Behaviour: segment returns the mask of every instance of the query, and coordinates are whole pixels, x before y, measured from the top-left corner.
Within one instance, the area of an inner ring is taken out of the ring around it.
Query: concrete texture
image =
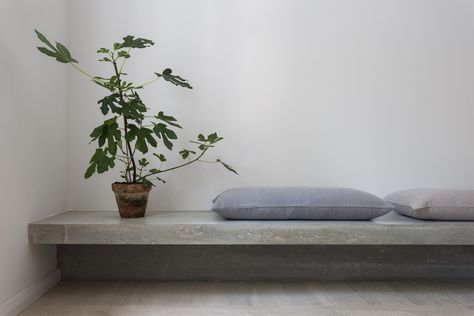
[[[234,246],[184,245],[179,246],[161,245],[59,245],[58,250],[58,263],[64,280],[120,280],[124,281],[143,280],[213,281],[304,280],[338,281],[351,280],[396,280],[419,279],[474,279],[474,246],[360,246],[334,245],[318,246],[298,245]]]
[[[152,245],[474,245],[474,222],[445,222],[417,220],[390,213],[372,221],[239,221],[226,220],[211,211],[171,211],[149,212],[144,219],[121,219],[117,212],[103,211],[72,211],[62,213],[31,224],[29,224],[29,242],[43,244]]]

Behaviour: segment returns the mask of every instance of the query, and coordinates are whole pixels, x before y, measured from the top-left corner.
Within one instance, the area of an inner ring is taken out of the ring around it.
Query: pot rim
[[[132,183],[118,182],[114,182],[116,183],[112,183],[111,188],[112,186],[112,191],[116,193],[141,193],[148,192],[150,191],[152,187],[141,183]]]

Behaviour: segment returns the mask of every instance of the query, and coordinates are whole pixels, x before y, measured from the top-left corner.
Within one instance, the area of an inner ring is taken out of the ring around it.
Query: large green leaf
[[[132,94],[127,95],[127,102],[121,102],[120,104],[122,108],[122,114],[126,117],[134,120],[138,123],[142,123],[141,122],[144,118],[144,114],[147,110],[146,106],[145,105],[142,101],[138,94],[138,93],[135,92]]]
[[[121,109],[118,105],[119,105],[119,94],[115,93],[113,94],[105,97],[96,103],[101,104],[100,108],[103,115],[104,113],[104,115],[108,114],[109,110],[109,109],[114,113],[121,115],[122,114],[122,110]]]
[[[120,141],[121,143],[121,131],[117,122],[116,123],[117,117],[104,121],[104,123],[94,129],[90,136],[92,138],[91,142],[92,141],[98,140],[99,147],[103,147],[107,142],[107,148],[109,152],[113,155],[115,155],[117,150],[117,146]]]
[[[137,136],[139,128],[136,125],[132,124],[129,123],[127,127],[127,133],[125,136],[125,140],[128,142],[130,142],[134,140]]]
[[[88,167],[84,176],[87,178],[91,177],[95,172],[99,173],[103,173],[111,169],[115,166],[115,155],[109,156],[107,150],[98,148],[95,152],[91,158],[89,162],[89,167]]]
[[[158,123],[157,125],[156,123],[153,129],[154,133],[158,136],[158,138],[162,139],[164,145],[170,150],[172,150],[173,145],[170,139],[177,139],[177,136],[175,132],[168,128],[167,129],[167,125],[162,123]]]
[[[141,132],[149,144],[153,147],[157,147],[157,142],[154,137],[153,135],[153,131],[149,129],[145,128],[143,128],[142,127]]]
[[[56,47],[54,47],[48,39],[41,33],[37,30],[35,30],[38,39],[49,47],[49,49],[45,47],[36,47],[39,51],[46,55],[54,58],[58,61],[64,63],[78,63],[78,61],[74,59],[69,51],[62,43],[56,42]]]
[[[162,74],[158,73],[154,73],[159,77],[162,77],[164,80],[169,82],[177,86],[186,87],[184,88],[192,89],[192,86],[188,83],[186,79],[184,79],[181,77],[176,75],[172,75],[172,71],[169,67],[162,72]]]
[[[162,112],[164,111],[161,111],[154,117],[165,122],[169,124],[170,125],[180,128],[182,128],[179,124],[175,123],[178,121],[173,117],[171,116],[167,116]]]
[[[55,50],[55,48],[44,35],[37,30],[35,28],[35,32],[38,38],[42,42],[52,49]]]
[[[84,176],[86,179],[89,178],[95,173],[97,165],[96,163],[91,163],[87,169],[85,174]]]
[[[62,44],[58,42],[56,42],[56,47],[59,53],[60,53],[60,57],[64,60],[65,63],[74,62],[78,63],[77,62],[74,58],[72,58],[71,54],[67,48]]]
[[[157,142],[153,136],[153,132],[151,129],[144,127],[140,128],[133,124],[129,124],[127,133],[126,140],[130,142],[135,140],[135,148],[144,154],[148,152],[148,144],[153,147],[157,147]]]
[[[145,48],[154,45],[154,42],[150,40],[142,38],[136,38],[133,36],[129,35],[125,37],[124,37],[122,43],[115,43],[114,45],[114,49],[117,50],[123,48]]]
[[[56,53],[51,51],[44,47],[37,47],[38,50],[44,54],[48,56],[56,58],[57,56],[57,54]]]

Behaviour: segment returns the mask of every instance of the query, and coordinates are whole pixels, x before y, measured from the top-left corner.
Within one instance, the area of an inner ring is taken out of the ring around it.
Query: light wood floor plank
[[[234,316],[238,315],[251,316],[286,316],[290,315],[305,316],[321,315],[342,316],[350,315],[387,316],[408,316],[417,315],[436,316],[453,315],[457,316],[474,315],[474,282],[294,282],[275,282],[271,283],[255,282],[237,283],[147,282],[61,282],[23,312],[21,316],[136,316],[140,315],[147,316]]]

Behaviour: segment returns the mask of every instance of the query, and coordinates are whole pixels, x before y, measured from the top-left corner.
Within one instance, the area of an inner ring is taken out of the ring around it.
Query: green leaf
[[[163,154],[159,154],[153,153],[153,155],[157,157],[160,161],[161,162],[165,162],[166,160],[165,156]]]
[[[144,135],[148,143],[153,147],[157,147],[157,142],[153,136],[151,129],[150,131],[149,129],[150,133],[148,133],[148,130]]]
[[[155,186],[152,182],[145,178],[142,178],[137,181],[140,182],[144,184],[145,185],[150,187]]]
[[[156,177],[156,179],[164,184],[167,182],[163,179],[158,177]]]
[[[190,154],[196,154],[196,152],[194,151],[189,150],[185,149],[184,149],[179,152],[179,153],[182,157],[184,159],[188,158]]]
[[[119,104],[119,94],[115,93],[113,94],[105,97],[96,103],[101,104],[100,108],[102,113],[105,115],[109,113],[109,109],[113,112],[111,113],[116,113],[120,115],[122,114],[122,109],[118,106]]]
[[[73,58],[72,57],[69,51],[63,44],[56,42],[56,47],[54,47],[48,39],[43,34],[36,30],[35,31],[37,36],[40,41],[47,45],[50,49],[50,50],[44,47],[37,47],[39,51],[46,55],[54,58],[58,61],[64,63],[78,63],[78,61]]]
[[[130,54],[128,52],[124,51],[119,51],[117,55],[118,57],[122,57],[126,59],[130,58]]]
[[[107,148],[109,152],[113,155],[115,155],[117,150],[117,146],[121,141],[121,132],[118,123],[116,122],[117,116],[108,120],[104,121],[104,123],[94,129],[90,136],[92,138],[91,142],[98,139],[99,147],[103,147],[107,141]]]
[[[97,50],[97,53],[108,54],[110,52],[109,49],[105,48],[99,48],[101,49]]]
[[[56,47],[62,57],[67,63],[72,62],[78,63],[71,55],[68,49],[62,44],[58,42],[56,42]]]
[[[101,148],[97,149],[93,155],[90,160],[90,164],[85,174],[85,178],[88,178],[97,171],[99,174],[107,171],[115,166],[115,156],[108,156],[107,151],[106,149],[99,149]]]
[[[213,133],[209,135],[208,134],[207,140],[212,143],[215,142],[216,139],[218,138],[217,133]]]
[[[198,136],[198,140],[203,142],[207,140],[206,139],[203,134],[199,134]]]
[[[48,56],[56,58],[56,56],[57,56],[55,52],[51,51],[44,47],[37,47],[38,50],[44,54]]]
[[[114,49],[117,50],[123,48],[145,48],[154,45],[154,42],[150,40],[142,38],[136,38],[133,36],[129,35],[125,37],[124,37],[122,43],[115,43],[114,45]]]
[[[133,124],[128,124],[128,130],[125,139],[127,142],[131,142],[132,141],[136,138],[138,134],[139,128]]]
[[[117,149],[117,144],[114,139],[114,132],[112,128],[109,128],[108,131],[107,137],[108,145],[108,149],[112,155],[116,155]]]
[[[99,125],[101,126],[96,127],[90,135],[91,139],[92,137],[93,139],[92,141],[96,140],[102,133],[103,125]]]
[[[54,47],[45,36],[37,30],[35,28],[35,32],[38,38],[41,41],[49,47],[53,49],[54,51],[55,49]]]
[[[108,131],[109,127],[108,126],[104,124],[102,128],[102,132],[98,139],[98,141],[99,147],[103,147],[107,139],[108,135]]]
[[[99,158],[99,157],[103,155],[103,150],[101,149],[96,149],[96,150],[91,158],[89,162],[91,163],[96,162]]]
[[[140,166],[145,167],[148,165],[149,165],[149,163],[146,158],[143,158],[138,161]]]
[[[147,110],[147,109],[145,105],[142,101],[138,94],[138,93],[135,92],[132,94],[127,95],[128,102],[120,102],[122,114],[128,118],[131,119],[135,120],[137,123],[141,123],[144,117],[143,112],[144,114]]]
[[[229,165],[225,163],[219,159],[217,159],[216,162],[220,163],[228,170],[238,175],[237,171],[234,169]]]
[[[177,136],[173,130],[168,129],[166,124],[161,123],[154,125],[153,131],[157,136],[158,138],[162,139],[163,142],[166,147],[170,150],[172,150],[173,145],[170,139],[177,139]]]
[[[107,83],[109,82],[104,82],[98,77],[94,77],[94,79],[92,81],[98,85],[107,89],[111,92],[114,92],[115,90],[116,89],[112,86]]]
[[[201,150],[203,150],[214,147],[215,146],[211,145],[208,144],[195,141],[189,141],[192,143],[200,145],[197,147]]]
[[[138,150],[144,154],[148,152],[148,147],[147,143],[156,148],[157,143],[153,136],[153,130],[143,127],[139,128],[133,124],[129,124],[127,133],[126,140],[130,142],[135,140],[135,146]]]
[[[90,166],[88,167],[84,176],[87,180],[89,178],[95,173],[97,164],[95,162],[94,163],[90,164]]]
[[[148,147],[144,138],[139,137],[136,141],[136,147],[139,151],[143,153],[147,153],[148,151]]]
[[[223,138],[218,136],[217,133],[211,133],[213,134],[209,134],[207,138],[207,141],[211,143],[212,144],[213,144],[223,139]]]
[[[174,122],[178,122],[177,121],[174,117],[170,116],[167,116],[162,112],[164,111],[160,111],[157,116],[154,117],[165,122],[169,124],[170,125],[180,128],[182,128],[181,126]]]
[[[186,80],[179,76],[173,75],[172,74],[172,70],[168,68],[161,73],[163,74],[158,73],[154,73],[159,77],[162,77],[164,80],[169,82],[177,86],[186,87],[184,88],[192,89],[192,87]]]

